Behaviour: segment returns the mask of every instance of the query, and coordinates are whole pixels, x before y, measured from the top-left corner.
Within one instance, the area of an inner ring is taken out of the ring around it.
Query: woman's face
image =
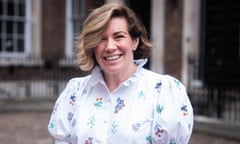
[[[132,70],[135,66],[133,62],[133,51],[137,49],[139,39],[132,39],[129,33],[128,32],[128,27],[126,19],[122,17],[115,17],[117,18],[112,18],[109,22],[102,36],[101,42],[100,42],[94,50],[95,56],[97,61],[101,68],[104,72],[106,74],[127,73],[127,72]]]

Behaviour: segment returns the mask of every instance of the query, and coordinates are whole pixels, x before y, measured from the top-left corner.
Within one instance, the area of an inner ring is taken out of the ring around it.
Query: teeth
[[[105,57],[105,60],[115,60],[119,58],[121,56],[117,55],[115,56],[111,56]]]

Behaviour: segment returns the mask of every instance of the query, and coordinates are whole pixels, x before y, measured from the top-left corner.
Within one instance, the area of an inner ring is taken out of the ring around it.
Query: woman
[[[193,113],[192,108],[184,87],[179,81],[172,77],[167,75],[161,75],[145,69],[143,67],[153,45],[148,40],[146,31],[143,25],[131,10],[124,5],[111,3],[113,4],[106,4],[92,11],[87,18],[84,23],[82,32],[77,42],[78,51],[77,55],[80,69],[91,73],[84,77],[71,79],[68,83],[65,89],[61,94],[55,104],[49,124],[49,132],[54,138],[56,144],[93,144],[97,143],[102,144],[187,144],[192,133],[193,123]]]

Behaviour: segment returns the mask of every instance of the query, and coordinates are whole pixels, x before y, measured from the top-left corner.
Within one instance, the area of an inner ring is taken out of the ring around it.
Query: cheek
[[[129,40],[123,41],[120,43],[122,49],[124,49],[126,51],[132,51],[134,46],[133,40],[132,42],[129,38]]]
[[[101,57],[101,54],[103,50],[102,50],[101,46],[98,45],[94,50],[95,57],[97,58],[97,59]]]
[[[126,43],[122,45],[121,50],[125,52],[126,53],[132,52],[133,50],[133,45],[132,47],[131,43]]]

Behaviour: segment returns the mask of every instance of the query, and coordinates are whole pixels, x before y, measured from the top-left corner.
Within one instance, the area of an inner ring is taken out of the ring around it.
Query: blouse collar
[[[91,77],[89,81],[87,86],[92,87],[96,85],[98,83],[106,84],[105,83],[103,76],[103,73],[99,66],[94,66],[96,67],[92,70],[91,75]],[[147,62],[149,60],[145,59],[137,59],[139,60],[134,60],[134,62],[137,66],[138,65],[136,72],[124,82],[123,81],[123,85],[127,86],[132,82],[136,81],[141,73],[141,71],[143,67]]]

